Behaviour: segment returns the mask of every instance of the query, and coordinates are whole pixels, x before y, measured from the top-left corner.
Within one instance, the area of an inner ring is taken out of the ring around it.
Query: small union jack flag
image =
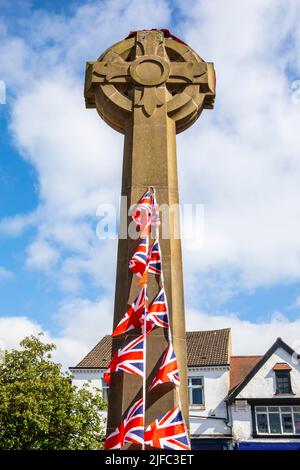
[[[143,323],[144,319],[144,315],[146,314],[147,302],[147,298],[146,289],[144,286],[139,292],[138,296],[130,307],[125,314],[114,330],[111,336],[116,336],[124,333],[131,330],[140,328]]]
[[[145,267],[139,259],[138,264],[134,257],[130,260],[129,265],[130,269],[137,274],[140,279],[138,285],[146,285],[148,278],[148,273],[156,275],[161,275],[161,253],[158,238],[153,243],[148,250]],[[144,247],[142,247],[143,253],[144,256]],[[146,245],[146,241],[142,243]]]
[[[150,391],[158,385],[167,382],[171,382],[177,386],[180,386],[180,381],[177,361],[175,353],[172,344],[169,345],[165,353],[160,367],[157,374],[150,387],[149,390]]]
[[[124,347],[117,350],[113,357],[109,366],[105,372],[103,377],[109,386],[111,379],[111,374],[118,371],[122,370],[129,373],[139,376],[143,377],[144,369],[144,336],[140,336],[133,340]]]
[[[159,293],[154,300],[150,307],[148,312],[147,317],[148,320],[153,322],[156,326],[163,327],[169,327],[169,319],[167,306],[166,301],[166,296],[164,290],[164,288],[162,288]]]
[[[125,443],[129,443],[143,444],[144,440],[144,420],[143,399],[140,399],[130,408],[125,419],[118,428],[106,438],[104,446],[104,450],[116,449],[120,449]]]
[[[159,243],[158,239],[156,239],[149,249],[149,260],[148,273],[156,275],[160,275],[161,273],[161,252]]]
[[[139,227],[140,225],[142,233],[149,225],[150,227],[153,211],[154,213],[154,202],[153,193],[148,189],[143,195],[136,206],[133,213],[132,218]]]
[[[149,248],[148,237],[147,237],[143,239],[142,239],[137,248],[135,252],[129,262],[129,269],[135,274],[139,277],[142,277],[148,265],[148,256]]]
[[[152,422],[147,428],[145,432],[145,444],[157,448],[172,450],[190,450],[190,445],[189,438],[187,434],[183,417],[179,406],[166,413],[163,417]]]

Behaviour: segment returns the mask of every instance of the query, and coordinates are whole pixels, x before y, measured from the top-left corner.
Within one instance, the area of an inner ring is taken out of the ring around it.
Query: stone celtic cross
[[[176,134],[193,124],[203,109],[213,109],[215,94],[215,77],[213,64],[205,62],[187,45],[161,30],[142,30],[115,44],[102,54],[97,61],[87,63],[85,86],[86,108],[96,108],[102,119],[114,129],[125,134],[122,183],[122,195],[127,197],[128,208],[137,202],[148,186],[155,186],[158,204],[178,205],[178,187],[176,149]],[[174,236],[171,215],[168,219],[170,238],[161,240],[165,290],[167,294],[173,343],[179,365],[181,381],[180,392],[183,413],[188,424],[187,368],[182,266],[181,241]],[[121,422],[128,408],[142,393],[140,378],[130,374],[116,373],[112,377],[109,395],[108,426],[107,432],[111,433]],[[137,244],[137,240],[119,239],[118,249],[114,317],[114,327],[118,323],[137,293],[138,287],[128,268],[128,262]],[[148,395],[146,406],[146,425],[177,405],[177,396],[171,384],[163,384]],[[147,340],[147,376],[150,384],[158,368],[162,355],[167,346],[167,336],[163,328],[156,328]],[[149,285],[149,302],[157,292],[157,282],[154,278]],[[121,346],[125,339],[117,337],[113,341],[113,350]],[[133,337],[134,333],[126,335],[125,340]],[[129,218],[120,222],[129,224]]]

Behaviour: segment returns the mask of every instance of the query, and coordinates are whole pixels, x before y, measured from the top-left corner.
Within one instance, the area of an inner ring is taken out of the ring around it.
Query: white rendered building
[[[187,332],[188,382],[190,409],[190,425],[192,445],[193,449],[225,450],[230,449],[300,449],[300,369],[299,358],[293,350],[279,338],[263,356],[232,356],[231,351],[231,334],[229,328],[220,330]],[[102,388],[103,398],[107,398],[108,389],[103,379],[103,374],[110,361],[112,345],[111,337],[107,334],[76,366],[69,368],[74,377],[73,383],[79,387],[88,381],[92,387]]]

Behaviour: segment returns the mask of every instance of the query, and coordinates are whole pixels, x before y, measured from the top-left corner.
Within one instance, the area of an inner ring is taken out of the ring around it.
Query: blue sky
[[[121,173],[122,137],[107,127],[93,110],[85,110],[83,98],[84,65],[86,60],[93,60],[110,45],[126,36],[130,30],[155,27],[166,27],[189,44],[207,61],[214,61],[217,72],[217,98],[214,112],[206,111],[193,127],[178,137],[179,182],[182,202],[204,204],[204,242],[200,250],[193,251],[184,242],[184,268],[187,328],[202,329],[232,326],[235,351],[239,353],[261,353],[280,335],[295,348],[300,341],[300,159],[298,145],[300,106],[293,97],[292,85],[300,76],[300,35],[299,31],[300,7],[297,1],[254,0],[243,6],[234,0],[190,1],[146,0],[142,2],[122,0],[100,1],[12,1],[0,6],[0,79],[6,83],[6,104],[0,105],[0,340],[2,347],[14,347],[24,335],[41,330],[58,345],[57,358],[67,365],[72,365],[105,333],[110,331],[114,287],[116,244],[113,240],[100,241],[96,236],[97,208],[103,202],[118,203]]]

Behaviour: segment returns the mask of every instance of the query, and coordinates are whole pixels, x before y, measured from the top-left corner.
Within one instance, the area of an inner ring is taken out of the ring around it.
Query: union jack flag
[[[144,317],[146,313],[147,303],[147,298],[146,289],[144,286],[140,291],[137,298],[136,298],[114,330],[111,336],[116,336],[124,333],[131,330],[140,328],[143,323]]]
[[[142,231],[149,227],[151,222],[152,215],[154,210],[154,200],[153,193],[148,189],[143,195],[136,206],[132,215],[132,218],[138,226],[140,226]]]
[[[147,428],[145,432],[145,444],[157,448],[171,450],[190,450],[190,445],[189,438],[187,434],[183,417],[179,406],[166,413],[163,417],[152,422]]]
[[[175,353],[172,344],[169,344],[167,349],[162,360],[162,362],[157,374],[150,387],[149,390],[150,391],[155,387],[160,384],[167,382],[171,382],[178,386],[180,385],[180,381],[177,361]]]
[[[137,250],[132,258],[129,263],[129,268],[134,272],[135,272],[140,279],[138,285],[144,285],[147,283],[148,273],[156,275],[161,275],[161,253],[158,239],[155,240],[152,245],[148,248],[147,257],[145,257],[145,247],[148,246],[148,238],[143,239]]]
[[[143,444],[144,440],[144,420],[143,399],[140,399],[130,408],[126,417],[119,427],[105,439],[104,450],[115,449],[120,449],[124,444],[129,442],[139,444]]]
[[[149,248],[148,237],[147,237],[143,239],[142,239],[137,248],[135,252],[129,262],[129,269],[135,274],[139,277],[142,277],[148,265],[148,254]]]
[[[140,336],[133,340],[124,347],[117,350],[112,359],[107,369],[104,373],[104,378],[109,386],[111,379],[111,374],[118,371],[122,370],[129,373],[139,376],[143,377],[144,369],[144,356],[143,352],[144,348],[144,336]]]
[[[169,327],[169,319],[165,293],[163,288],[162,288],[159,293],[154,300],[150,307],[147,315],[147,319],[152,322],[156,325],[160,327]]]
[[[161,252],[159,243],[158,239],[156,239],[150,248],[149,259],[148,273],[156,275],[160,275],[161,273]]]

